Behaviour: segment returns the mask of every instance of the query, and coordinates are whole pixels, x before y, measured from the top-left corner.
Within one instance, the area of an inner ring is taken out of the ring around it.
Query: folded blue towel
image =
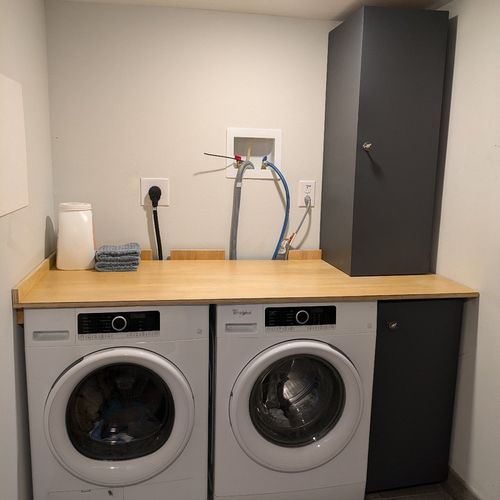
[[[138,267],[138,263],[135,264],[119,262],[96,262],[95,267],[95,271],[106,272],[127,272],[136,271]]]
[[[104,245],[100,247],[96,252],[96,260],[102,262],[103,258],[107,260],[111,258],[115,259],[124,257],[128,259],[133,258],[140,258],[140,247],[138,243],[129,243],[121,245]]]
[[[125,255],[113,256],[105,254],[101,254],[98,258],[96,255],[96,261],[101,262],[123,263],[124,264],[138,264],[140,260],[140,257],[136,256],[129,255]]]

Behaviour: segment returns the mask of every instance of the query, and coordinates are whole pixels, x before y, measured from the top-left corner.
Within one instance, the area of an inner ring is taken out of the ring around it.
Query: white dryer
[[[208,398],[208,306],[165,306],[116,308],[27,310],[25,314],[25,344],[34,500],[202,500],[206,498],[207,484]]]
[[[224,500],[363,500],[365,491],[377,310],[375,302],[345,303],[330,304],[293,304],[221,306],[217,308],[215,437],[213,470],[214,498]]]

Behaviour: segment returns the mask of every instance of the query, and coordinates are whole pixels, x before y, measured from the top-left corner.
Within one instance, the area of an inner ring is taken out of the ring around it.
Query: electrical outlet
[[[158,186],[161,190],[161,197],[158,204],[160,206],[170,206],[169,178],[144,178],[140,177],[140,204],[143,205],[147,204],[150,205],[151,203],[148,192],[151,186]]]
[[[315,205],[315,192],[316,180],[299,180],[298,203],[298,207],[306,207],[306,204],[304,200],[305,196],[309,196],[311,200],[311,206],[314,207]]]

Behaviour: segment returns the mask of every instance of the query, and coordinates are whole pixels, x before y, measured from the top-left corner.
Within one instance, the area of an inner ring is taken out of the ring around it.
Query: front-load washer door
[[[229,415],[232,429],[238,443],[248,456],[258,463],[270,469],[285,472],[295,472],[309,470],[325,463],[340,453],[352,438],[359,424],[363,409],[363,392],[361,380],[355,367],[347,357],[330,345],[323,342],[310,340],[296,340],[281,343],[266,349],[250,361],[239,375],[233,387],[229,405]]]
[[[139,348],[120,347],[101,350],[85,356],[62,373],[51,389],[45,405],[45,433],[50,449],[61,465],[74,475],[93,484],[108,486],[125,486],[151,478],[169,466],[180,454],[186,445],[192,432],[195,411],[193,395],[187,380],[175,365],[158,354]]]

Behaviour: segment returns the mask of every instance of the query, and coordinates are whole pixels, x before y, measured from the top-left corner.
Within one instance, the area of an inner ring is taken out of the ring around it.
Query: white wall
[[[0,218],[0,393],[2,397],[0,408],[0,498],[8,500],[21,500],[31,498],[29,469],[27,419],[24,395],[24,356],[21,330],[14,327],[10,289],[43,259],[52,242],[49,238],[46,242],[46,217],[53,215],[52,180],[50,144],[46,48],[44,9],[43,0],[0,0],[0,72],[21,83],[23,88],[28,168],[29,207]]]
[[[460,363],[452,450],[451,465],[479,495],[484,500],[500,500],[500,223],[500,31],[499,27],[500,5],[499,0],[458,0],[443,7],[454,17],[458,16],[458,28],[450,118],[450,125],[445,176],[437,272],[462,282],[480,291],[478,322],[476,326],[477,304],[470,304],[466,311],[466,321]]]
[[[139,177],[169,177],[171,187],[171,207],[159,209],[164,250],[171,248],[228,248],[233,180],[226,179],[222,169],[225,161],[204,157],[203,152],[226,153],[226,127],[278,128],[283,130],[282,168],[289,182],[294,200],[291,216],[291,229],[299,222],[303,210],[296,207],[298,179],[321,180],[327,44],[327,34],[333,23],[277,17],[152,7],[85,4],[48,0],[49,73],[56,201],[87,201],[92,203],[97,244],[135,241],[150,249],[146,213],[139,203]],[[270,258],[281,227],[283,208],[273,181],[249,180],[244,182],[240,218],[239,257]],[[319,241],[319,198],[303,248],[317,248]]]
[[[226,126],[283,128],[283,168],[295,196],[298,179],[321,179],[327,36],[331,23],[271,17],[149,7],[90,5],[48,0],[52,124],[56,201],[77,200],[93,202],[97,244],[137,240],[145,247],[150,246],[145,213],[138,203],[139,176],[165,176],[171,178],[171,207],[160,210],[165,247],[227,247],[233,183],[221,171],[194,176],[197,172],[222,167],[220,162],[202,157],[204,151],[224,152]],[[500,375],[498,327],[500,312],[500,176],[500,32],[496,25],[500,16],[499,0],[458,0],[444,7],[458,17],[458,33],[437,271],[480,290],[479,327],[475,329],[475,303],[468,304],[460,365],[451,465],[484,500],[500,499]],[[4,498],[29,499],[26,456],[25,411],[22,395],[23,376],[22,351],[12,319],[9,289],[44,257],[46,216],[52,216],[52,200],[43,9],[40,0],[0,0],[0,72],[23,83],[27,133],[30,207],[0,219],[0,392],[7,403],[0,406],[0,482]],[[244,184],[240,232],[240,255],[244,257],[269,257],[281,222],[282,210],[272,182],[249,181]],[[319,209],[315,210],[305,247],[318,246]],[[298,220],[301,212],[293,206],[292,227]]]

